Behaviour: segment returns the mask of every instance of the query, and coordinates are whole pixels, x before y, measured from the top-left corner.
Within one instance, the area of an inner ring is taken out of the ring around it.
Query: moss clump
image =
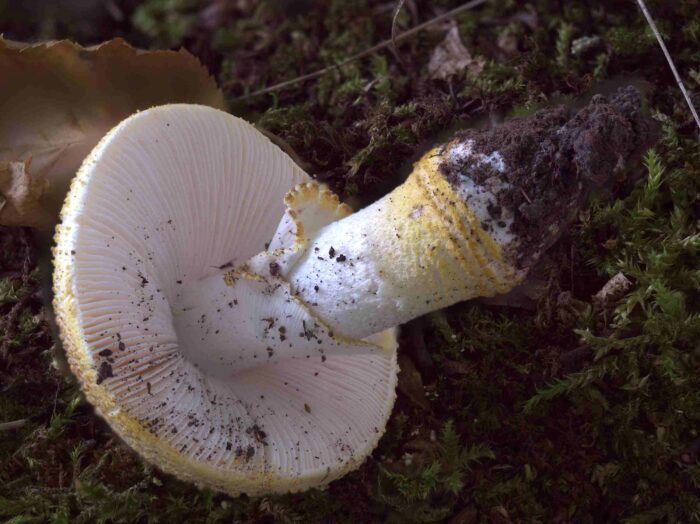
[[[132,21],[135,28],[151,39],[154,46],[159,48],[176,46],[192,33],[196,25],[199,12],[205,4],[202,0],[152,0],[141,5],[134,11]]]

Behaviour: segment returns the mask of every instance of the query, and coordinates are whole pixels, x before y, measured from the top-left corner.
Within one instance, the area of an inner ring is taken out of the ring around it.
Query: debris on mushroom
[[[377,444],[392,408],[397,371],[395,326],[423,314],[469,298],[507,292],[521,282],[546,248],[556,241],[594,189],[607,185],[648,138],[648,127],[640,114],[641,96],[631,88],[608,100],[598,97],[572,117],[564,108],[548,109],[489,130],[467,130],[423,156],[403,185],[368,207],[352,214],[329,190],[313,182],[289,158],[243,120],[202,106],[173,105],[154,108],[130,117],[110,132],[85,160],[65,203],[55,251],[55,307],[71,365],[91,402],[125,440],[148,459],[176,475],[233,494],[295,491],[326,484],[359,465]]]

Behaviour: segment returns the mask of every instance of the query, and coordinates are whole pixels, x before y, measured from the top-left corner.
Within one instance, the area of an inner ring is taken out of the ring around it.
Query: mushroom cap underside
[[[69,360],[89,401],[127,443],[149,460],[172,474],[233,494],[297,491],[329,482],[358,466],[377,444],[392,408],[397,371],[394,333],[383,333],[381,343],[335,339],[304,305],[291,299],[291,290],[283,283],[262,300],[263,284],[252,279],[235,287],[213,288],[214,298],[192,328],[183,319],[192,317],[187,301],[195,297],[226,268],[240,264],[265,248],[275,235],[285,211],[284,198],[290,188],[310,179],[291,159],[245,121],[205,106],[177,104],[161,106],[133,115],[109,132],[83,163],[65,203],[56,236],[54,285],[56,313]],[[248,328],[226,332],[226,315],[217,304],[229,309],[248,307]],[[248,365],[237,369],[233,358],[229,368],[212,358],[227,358],[211,349],[226,347],[222,336],[230,337],[231,356],[248,350]],[[254,347],[240,347],[245,331]],[[288,333],[279,332],[286,320]],[[192,330],[202,335],[199,344]]]

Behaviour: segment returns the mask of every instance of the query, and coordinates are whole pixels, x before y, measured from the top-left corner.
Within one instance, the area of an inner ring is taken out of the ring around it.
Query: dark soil
[[[592,193],[601,189],[610,194],[616,177],[630,167],[630,161],[639,159],[640,153],[652,145],[652,121],[642,114],[642,96],[638,89],[632,86],[622,89],[608,100],[603,95],[595,95],[589,104],[572,115],[572,109],[562,106],[541,110],[528,117],[511,119],[491,129],[471,129],[459,131],[453,140],[443,147],[443,151],[471,140],[475,155],[499,152],[506,164],[506,171],[500,174],[492,164],[476,161],[474,156],[441,163],[440,169],[450,183],[457,186],[461,175],[466,174],[497,197],[489,211],[493,220],[501,219],[502,207],[506,208],[514,218],[511,228],[519,242],[509,253],[518,268],[531,268],[548,248],[561,237],[587,203]]]

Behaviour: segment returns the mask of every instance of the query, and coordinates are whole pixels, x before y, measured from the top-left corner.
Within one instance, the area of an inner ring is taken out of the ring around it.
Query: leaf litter
[[[119,38],[90,48],[65,40],[31,45],[0,39],[0,68],[3,78],[0,87],[0,224],[49,228],[54,225],[71,179],[83,160],[104,134],[120,121],[139,110],[166,103],[188,102],[226,109],[224,99],[214,80],[196,58],[186,51],[140,51]]]

